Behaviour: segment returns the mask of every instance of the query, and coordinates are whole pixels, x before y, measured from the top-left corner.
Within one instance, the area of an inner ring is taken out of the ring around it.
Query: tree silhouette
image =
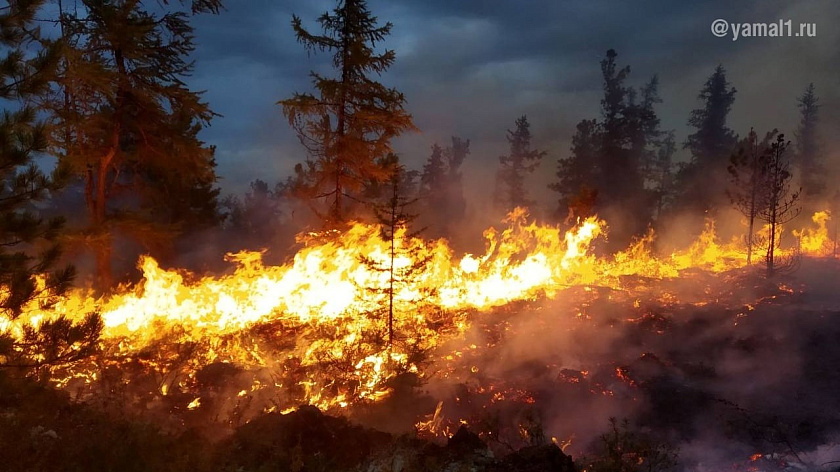
[[[387,345],[393,346],[395,339],[395,296],[400,290],[414,282],[417,274],[421,272],[431,260],[431,256],[420,254],[417,247],[411,245],[410,240],[419,235],[421,230],[410,232],[408,227],[417,218],[416,214],[410,213],[410,209],[419,200],[410,197],[416,176],[416,172],[407,171],[396,156],[391,154],[381,164],[390,170],[390,176],[378,189],[384,199],[373,205],[374,213],[380,228],[380,236],[388,245],[388,252],[384,261],[362,256],[362,262],[372,270],[386,274],[388,284],[384,287],[373,287],[368,289],[384,296],[387,301]],[[402,264],[400,260],[408,260],[408,264]]]
[[[752,128],[746,139],[741,142],[737,153],[733,154],[728,168],[732,185],[726,191],[734,207],[748,219],[748,230],[744,240],[747,247],[747,264],[751,264],[754,246],[762,242],[756,239],[755,230],[755,223],[761,212],[769,204],[766,200],[767,194],[766,189],[769,184],[767,160],[770,142],[777,133],[777,129],[768,133],[760,143],[755,132]]]
[[[463,188],[463,175],[461,167],[469,152],[470,140],[466,140],[453,136],[451,140],[452,145],[444,148],[437,144],[433,144],[431,155],[423,167],[423,171],[420,178],[420,189],[419,193],[425,209],[424,218],[439,236],[448,236],[453,225],[465,216],[466,204]]]
[[[571,156],[558,159],[556,176],[559,180],[548,187],[559,194],[558,205],[558,215],[565,216],[565,221],[569,224],[574,224],[576,219],[592,216],[597,198],[596,179],[600,171],[598,159],[599,147],[599,128],[596,120],[583,120],[577,124],[575,135],[572,137]]]
[[[803,190],[803,195],[807,197],[819,197],[825,191],[824,172],[824,166],[820,159],[820,154],[819,142],[817,133],[819,105],[819,99],[816,95],[814,84],[812,82],[806,89],[802,96],[798,98],[797,105],[800,111],[800,123],[795,133],[796,147],[795,168],[798,172]]]
[[[768,277],[772,277],[779,269],[778,258],[776,251],[780,244],[780,226],[792,220],[800,213],[801,209],[798,203],[801,190],[792,191],[790,185],[792,174],[790,170],[790,163],[786,155],[790,142],[785,140],[783,134],[778,134],[776,141],[772,143],[765,154],[764,171],[766,181],[762,198],[767,203],[759,212],[759,216],[769,227],[768,238],[765,258]]]
[[[293,15],[292,24],[298,40],[309,51],[326,51],[334,53],[332,64],[338,73],[338,78],[328,78],[315,72],[310,73],[318,96],[308,93],[296,93],[290,98],[279,101],[285,115],[309,154],[306,164],[296,169],[301,175],[298,194],[308,199],[326,199],[329,205],[326,214],[319,214],[328,225],[337,225],[345,221],[350,201],[359,201],[359,194],[370,180],[387,180],[389,172],[379,165],[380,160],[392,152],[390,140],[406,131],[415,129],[411,117],[404,109],[405,98],[403,94],[372,79],[371,75],[381,75],[394,63],[394,50],[388,50],[376,55],[375,49],[391,31],[392,25],[377,26],[377,19],[368,9],[364,0],[340,0],[332,13],[325,13],[317,19],[323,31],[321,35],[312,34],[304,28],[299,17]]]
[[[721,202],[722,193],[718,190],[723,182],[729,159],[738,138],[726,125],[727,117],[735,98],[736,90],[727,82],[725,69],[719,65],[705,83],[698,96],[698,100],[702,101],[702,107],[692,111],[688,123],[697,130],[689,136],[683,147],[690,150],[692,155],[690,162],[681,168],[677,176],[678,186],[682,191],[680,202],[682,206],[702,213],[717,208]]]
[[[507,138],[510,148],[508,155],[499,156],[500,167],[497,172],[497,179],[496,188],[494,193],[497,207],[505,211],[509,211],[516,207],[530,207],[534,202],[529,199],[525,184],[525,177],[536,169],[546,152],[531,149],[531,140],[530,125],[525,114],[515,120],[515,130],[507,130]]]
[[[646,171],[648,180],[653,194],[655,215],[657,219],[661,217],[664,209],[671,201],[676,190],[673,169],[674,169],[673,158],[677,148],[673,130],[668,132],[658,145],[656,152],[649,163]]]

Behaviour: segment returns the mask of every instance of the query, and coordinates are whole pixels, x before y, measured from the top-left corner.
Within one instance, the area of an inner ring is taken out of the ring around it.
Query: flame
[[[569,285],[623,287],[622,277],[675,278],[688,268],[719,272],[745,267],[745,251],[738,238],[722,243],[711,220],[697,240],[689,248],[661,256],[654,254],[652,230],[625,250],[611,256],[598,254],[596,241],[607,233],[607,223],[592,216],[567,230],[530,221],[525,210],[517,208],[504,220],[505,228],[485,230],[485,253],[456,256],[445,240],[427,241],[397,231],[395,271],[412,274],[410,279],[394,285],[395,325],[401,339],[391,345],[384,339],[387,323],[382,309],[390,275],[376,267],[389,266],[390,243],[382,240],[378,226],[356,223],[344,232],[308,233],[299,238],[300,249],[288,263],[276,266],[264,265],[262,252],[243,251],[225,256],[235,269],[227,275],[198,277],[183,270],[162,268],[156,260],[144,255],[137,264],[144,277],[138,285],[120,287],[115,294],[98,299],[82,288],[70,292],[47,310],[34,301],[16,321],[0,319],[0,329],[20,339],[24,328],[61,315],[78,320],[88,312],[100,312],[104,323],[101,346],[112,362],[134,363],[162,373],[156,388],[160,395],[188,391],[199,368],[217,362],[264,368],[278,373],[280,380],[255,379],[250,389],[237,389],[239,398],[270,387],[284,393],[283,402],[270,408],[289,412],[302,402],[324,408],[344,408],[358,401],[377,401],[389,395],[388,381],[399,373],[423,374],[416,353],[432,351],[448,337],[457,336],[469,327],[468,313],[542,296],[555,297]],[[817,228],[795,232],[803,254],[822,257],[828,253],[827,211],[813,215]],[[72,368],[55,383],[64,387],[75,379],[87,384],[97,382],[100,366],[83,364]],[[199,346],[187,363],[174,354],[138,355],[145,350],[163,344],[177,346]],[[440,429],[440,404],[434,415],[417,428]],[[194,398],[186,408],[199,408],[201,398]],[[256,326],[268,326],[268,334],[251,331]],[[409,270],[419,261],[429,261],[417,270]],[[624,372],[617,368],[616,375],[624,380]],[[496,392],[496,401],[506,393]],[[446,355],[461,357],[460,351]]]

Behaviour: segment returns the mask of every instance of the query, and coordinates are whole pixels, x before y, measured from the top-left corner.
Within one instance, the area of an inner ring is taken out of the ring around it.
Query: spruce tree
[[[525,177],[534,171],[547,152],[531,149],[531,140],[530,125],[525,114],[515,120],[515,129],[507,131],[507,139],[510,149],[508,154],[499,157],[500,168],[497,172],[497,185],[494,193],[498,207],[505,211],[509,211],[516,207],[530,207],[534,202],[529,199],[525,184]]]
[[[578,218],[585,218],[593,215],[598,193],[597,188],[597,177],[600,173],[599,160],[599,144],[600,128],[596,120],[583,120],[577,124],[575,133],[572,139],[571,156],[558,159],[556,176],[559,180],[548,187],[559,194],[557,216],[565,217],[566,224],[574,224]]]
[[[699,212],[713,211],[722,204],[722,193],[718,190],[724,182],[729,159],[737,140],[735,133],[725,125],[737,91],[727,81],[725,69],[719,65],[705,83],[698,96],[703,106],[692,111],[688,123],[697,130],[689,136],[683,147],[691,151],[691,161],[681,169],[678,175],[678,186],[682,190],[681,205]]]
[[[194,69],[188,57],[194,49],[192,29],[184,12],[151,13],[139,0],[83,0],[82,16],[64,16],[63,21],[65,50],[64,62],[52,108],[56,123],[54,145],[61,161],[77,173],[83,181],[88,212],[88,225],[84,232],[85,241],[92,244],[96,258],[97,282],[101,289],[112,287],[111,252],[113,234],[116,230],[135,237],[150,249],[167,246],[183,226],[187,212],[212,213],[217,194],[212,187],[215,180],[213,150],[197,138],[198,133],[214,115],[199,93],[189,89],[183,81]]]
[[[420,255],[416,248],[405,244],[418,235],[421,230],[411,232],[408,228],[418,216],[410,211],[418,200],[411,197],[416,173],[408,171],[399,161],[396,155],[391,154],[380,163],[390,171],[390,176],[381,186],[380,191],[383,198],[374,205],[374,213],[380,228],[380,237],[389,245],[385,261],[375,260],[369,257],[362,257],[362,262],[375,271],[385,273],[387,277],[387,285],[383,287],[373,287],[371,290],[384,296],[387,301],[387,345],[393,346],[395,339],[395,296],[403,288],[412,284],[417,276],[431,260],[431,255]],[[410,264],[398,267],[397,260],[406,258]]]
[[[425,207],[424,218],[437,236],[451,236],[450,231],[455,223],[463,219],[465,215],[466,205],[463,189],[463,172],[461,167],[469,153],[470,139],[465,140],[454,136],[451,139],[451,145],[444,148],[437,144],[433,144],[431,155],[424,166],[420,179],[420,186],[419,193]]]
[[[332,64],[338,77],[330,78],[313,71],[311,75],[317,94],[295,93],[292,97],[278,102],[308,153],[306,165],[299,168],[302,176],[299,194],[309,199],[326,199],[328,210],[320,215],[328,225],[335,226],[345,221],[352,203],[357,200],[365,185],[372,180],[386,180],[389,172],[377,163],[392,151],[391,140],[406,131],[415,129],[411,117],[404,109],[405,99],[403,94],[374,80],[372,75],[382,75],[393,63],[396,55],[392,49],[377,55],[375,49],[391,31],[392,23],[377,27],[377,18],[370,13],[364,0],[339,0],[332,13],[326,12],[317,19],[323,34],[313,34],[303,27],[301,19],[293,15],[292,25],[298,40],[309,51],[326,51],[333,54]]]

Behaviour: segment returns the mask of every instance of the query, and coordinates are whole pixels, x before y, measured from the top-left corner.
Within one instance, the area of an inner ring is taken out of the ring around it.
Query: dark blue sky
[[[504,134],[517,116],[527,113],[537,145],[550,153],[534,178],[540,184],[553,177],[555,160],[566,155],[575,124],[583,118],[597,118],[601,89],[599,63],[608,48],[617,49],[619,65],[631,65],[630,83],[637,86],[658,73],[663,102],[658,108],[665,129],[675,129],[681,143],[689,132],[685,124],[701,85],[717,64],[723,64],[738,91],[729,124],[742,136],[753,126],[761,132],[777,127],[791,135],[796,122],[795,98],[813,80],[823,105],[823,139],[828,150],[838,149],[832,140],[840,126],[840,33],[840,5],[833,0],[676,2],[664,0],[562,2],[558,1],[374,0],[368,4],[381,21],[395,24],[385,46],[397,52],[396,64],[381,80],[405,92],[408,108],[421,132],[400,138],[394,145],[406,161],[419,168],[433,142],[446,142],[452,134],[471,139],[473,151],[466,165],[475,170],[478,186],[496,167],[498,156],[506,151]],[[315,17],[334,6],[332,1],[227,0],[227,10],[217,16],[203,15],[194,20],[197,36],[196,71],[189,84],[204,91],[214,110],[223,115],[202,136],[216,147],[223,190],[241,192],[256,177],[272,182],[283,179],[305,155],[275,103],[296,91],[310,91],[309,70],[330,73],[327,54],[309,56],[295,40],[289,21],[293,12],[313,29]],[[816,38],[718,38],[711,34],[710,23],[718,17],[733,22],[768,22],[791,19],[793,23],[812,22],[817,24]]]

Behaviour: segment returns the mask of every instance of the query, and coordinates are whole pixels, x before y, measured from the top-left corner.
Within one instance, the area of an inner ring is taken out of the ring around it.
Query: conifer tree
[[[717,190],[724,180],[728,162],[737,140],[736,134],[726,126],[727,117],[734,101],[736,91],[727,80],[725,69],[719,65],[705,83],[698,96],[703,106],[692,111],[688,123],[697,130],[689,136],[684,146],[692,152],[691,161],[681,169],[678,175],[678,186],[682,190],[681,205],[702,212],[716,209],[721,203],[722,193]]]
[[[437,144],[432,145],[432,153],[424,166],[420,179],[420,195],[426,209],[424,216],[435,230],[435,235],[442,236],[448,236],[453,225],[465,217],[466,203],[463,190],[463,175],[461,167],[469,153],[470,139],[465,140],[454,136],[451,139],[451,145],[444,148]]]
[[[73,267],[57,268],[60,251],[57,239],[64,223],[60,218],[44,219],[35,203],[49,199],[67,178],[63,168],[59,166],[51,176],[46,176],[33,162],[34,157],[48,149],[48,127],[38,116],[38,110],[32,105],[46,93],[58,63],[56,44],[41,37],[38,29],[32,27],[34,17],[43,4],[43,0],[19,0],[0,10],[0,97],[3,102],[3,111],[0,117],[0,234],[0,317],[14,321],[29,302],[36,302],[43,307],[48,306],[64,293],[74,276]],[[102,325],[98,315],[90,314],[78,323],[63,317],[44,320],[36,326],[25,323],[20,337],[14,337],[4,330],[0,332],[0,368],[17,368],[28,374],[33,369],[40,374],[46,374],[51,366],[75,361],[94,351]],[[36,280],[37,275],[43,275],[43,283]],[[34,51],[34,55],[27,55],[26,50]]]
[[[404,287],[412,284],[417,274],[423,270],[431,259],[431,255],[421,255],[416,248],[407,243],[413,238],[418,236],[422,230],[410,231],[409,226],[418,216],[410,212],[417,199],[410,197],[416,173],[407,171],[396,155],[390,154],[381,164],[390,170],[390,177],[382,185],[380,189],[384,199],[374,204],[374,213],[380,228],[380,236],[388,245],[388,252],[384,261],[375,260],[369,257],[363,257],[362,261],[369,267],[376,271],[385,273],[387,277],[387,287],[373,287],[372,290],[384,296],[387,301],[387,345],[392,346],[395,340],[395,295]],[[410,261],[408,265],[397,265],[399,258]]]
[[[673,169],[674,168],[673,159],[677,148],[673,130],[666,133],[664,138],[660,142],[651,162],[648,165],[647,172],[654,200],[654,207],[656,218],[660,218],[665,207],[670,204],[675,192],[675,187]]]
[[[777,134],[777,129],[767,134],[763,141],[759,142],[757,134],[752,128],[746,139],[741,142],[737,153],[732,155],[730,164],[728,168],[731,180],[731,185],[727,192],[734,207],[746,217],[748,222],[748,229],[745,241],[747,248],[747,263],[751,265],[754,246],[763,242],[755,237],[755,223],[760,213],[766,206],[766,188],[768,184],[767,166],[768,148],[771,139]]]
[[[792,190],[791,186],[792,174],[790,168],[790,162],[786,153],[791,141],[786,141],[783,134],[778,134],[776,139],[767,150],[763,164],[764,168],[765,182],[761,197],[766,204],[759,212],[759,216],[769,227],[765,258],[768,278],[773,276],[781,268],[778,259],[777,250],[780,244],[780,227],[794,219],[800,212],[799,200],[801,189]],[[794,261],[786,261],[785,268],[791,268]]]
[[[45,123],[38,119],[38,110],[32,105],[37,97],[45,93],[57,63],[55,44],[43,40],[32,24],[35,15],[44,2],[39,0],[16,1],[0,12],[0,51],[3,55],[0,65],[0,98],[3,102],[3,111],[0,119],[0,232],[0,310],[5,317],[16,318],[25,304],[36,297],[61,294],[72,280],[74,272],[71,268],[55,270],[60,254],[57,238],[64,222],[60,218],[44,219],[34,204],[47,198],[60,187],[64,180],[63,169],[59,168],[50,176],[46,176],[33,161],[37,154],[45,152],[48,146],[48,130]],[[44,286],[39,288],[34,275],[53,271],[47,278]],[[30,47],[37,49],[37,55],[28,58],[25,50]]]
[[[309,199],[326,199],[328,210],[320,214],[328,225],[337,225],[345,221],[349,208],[370,180],[387,180],[389,172],[377,163],[392,151],[391,140],[406,131],[415,129],[411,117],[404,109],[405,99],[403,94],[374,80],[372,75],[382,75],[393,63],[396,55],[392,49],[377,55],[375,49],[391,31],[392,23],[377,26],[377,18],[370,13],[364,0],[339,0],[332,13],[326,12],[317,19],[324,33],[315,35],[303,27],[301,19],[293,15],[292,24],[298,40],[309,51],[326,51],[333,54],[332,64],[338,77],[330,78],[315,72],[310,73],[317,93],[295,93],[292,97],[278,102],[309,155],[305,166],[299,167],[301,184],[298,194]]]
[[[795,133],[796,145],[795,167],[798,171],[804,195],[810,197],[820,197],[825,191],[824,166],[820,159],[819,139],[817,133],[819,105],[819,99],[816,95],[814,84],[812,82],[806,89],[802,96],[798,98],[797,102],[800,113],[800,123]]]
[[[214,208],[217,195],[212,186],[215,181],[213,150],[198,139],[198,132],[215,116],[198,93],[189,89],[182,80],[194,70],[188,56],[194,49],[192,29],[185,13],[177,12],[150,13],[139,0],[82,0],[84,17],[66,15],[63,19],[65,49],[63,70],[57,82],[58,90],[51,104],[56,123],[54,145],[61,161],[77,173],[84,182],[89,222],[83,236],[94,246],[98,285],[104,290],[112,286],[111,245],[115,229],[136,237],[148,248],[160,247],[171,242],[189,212],[208,213],[207,205]]]
[[[496,198],[497,206],[505,211],[509,211],[516,207],[530,207],[534,202],[529,199],[525,184],[525,177],[534,171],[547,152],[531,149],[531,140],[530,125],[525,114],[515,120],[515,130],[507,130],[507,138],[510,148],[509,154],[499,157],[500,167],[497,173],[497,184],[494,194]]]
[[[574,224],[577,218],[585,218],[593,215],[597,197],[597,177],[600,173],[598,157],[599,149],[599,126],[596,120],[583,120],[577,124],[575,133],[572,139],[571,156],[558,159],[556,176],[559,180],[548,187],[559,194],[558,205],[558,216],[565,216],[566,224]]]

